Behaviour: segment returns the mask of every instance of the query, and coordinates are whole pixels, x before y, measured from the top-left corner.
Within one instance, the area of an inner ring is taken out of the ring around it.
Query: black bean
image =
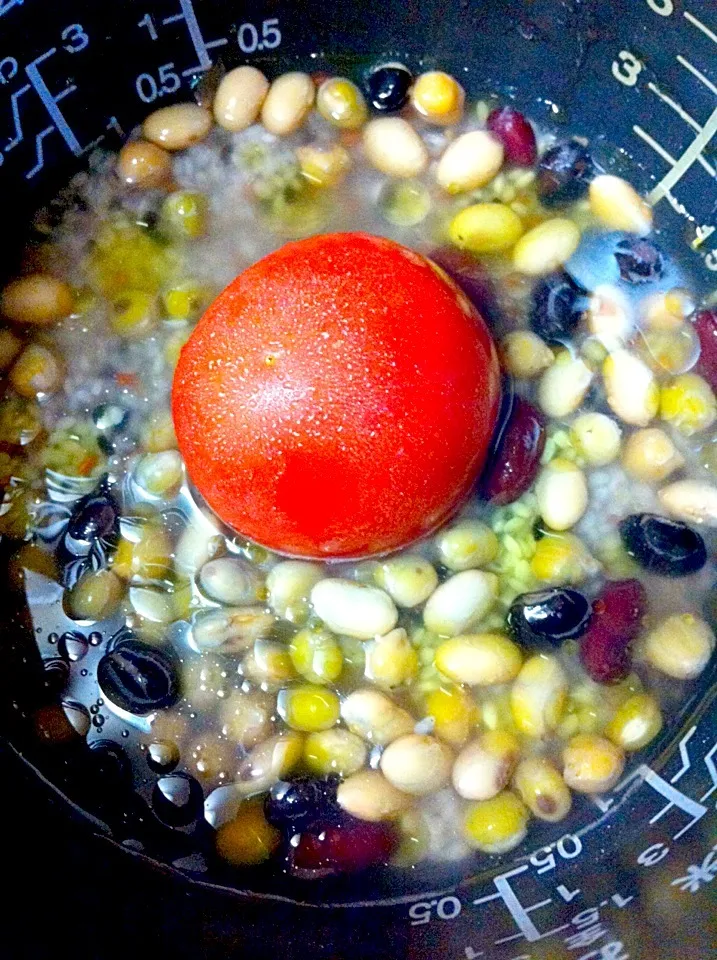
[[[621,240],[617,245],[614,255],[618,263],[621,278],[629,284],[642,284],[652,282],[662,277],[665,269],[664,258],[659,249],[650,240],[632,237]]]
[[[323,780],[311,778],[300,778],[290,782],[282,781],[273,786],[265,802],[265,811],[268,821],[278,827],[292,833],[298,833],[306,830],[318,823],[326,823],[337,815],[336,796],[338,778],[330,777]]]
[[[621,538],[627,552],[646,570],[669,577],[686,576],[699,570],[706,564],[707,554],[705,543],[701,535],[683,522],[669,519],[655,514],[644,513],[630,515],[621,521],[619,528]]]
[[[511,605],[507,618],[508,629],[518,642],[529,647],[557,647],[565,640],[578,637],[586,630],[591,616],[591,605],[588,599],[577,590],[566,588],[552,588],[520,595]]]
[[[587,292],[575,282],[567,272],[561,271],[549,275],[539,280],[533,290],[529,321],[532,330],[545,340],[563,342],[572,335],[587,305]]]
[[[586,147],[578,140],[573,139],[557,144],[546,152],[538,163],[537,178],[537,190],[542,203],[548,207],[567,205],[576,201],[586,194],[594,172],[592,159]]]
[[[406,104],[413,79],[411,72],[403,65],[396,63],[377,66],[367,77],[365,83],[365,90],[367,99],[374,109],[379,112],[386,113],[398,111]]]
[[[155,710],[170,706],[179,696],[179,686],[177,674],[172,660],[165,653],[135,639],[123,640],[100,659],[97,668],[97,680],[104,696],[118,707],[131,713],[143,716]]]

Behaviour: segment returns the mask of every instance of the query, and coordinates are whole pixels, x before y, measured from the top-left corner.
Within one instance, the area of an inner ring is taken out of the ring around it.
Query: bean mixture
[[[697,301],[675,263],[654,239],[651,208],[623,178],[601,168],[585,139],[537,128],[512,106],[490,99],[468,104],[457,80],[438,70],[416,76],[393,62],[374,69],[361,81],[291,72],[271,81],[244,65],[200,86],[196,101],[154,111],[117,155],[99,151],[54,203],[38,213],[22,273],[1,291],[0,359],[7,385],[0,406],[1,534],[17,544],[8,572],[14,589],[55,587],[57,627],[39,631],[37,642],[59,698],[35,716],[37,735],[49,741],[81,740],[124,756],[155,817],[170,828],[208,820],[217,856],[239,868],[270,860],[298,877],[511,851],[526,838],[532,820],[560,823],[581,798],[611,791],[634,755],[656,739],[713,655],[712,552],[717,515],[717,309]],[[386,558],[340,563],[285,559],[222,527],[188,487],[169,412],[171,372],[202,309],[238,272],[292,237],[357,228],[391,237],[431,257],[479,308],[498,341],[506,383],[492,454],[470,504],[432,538]]]

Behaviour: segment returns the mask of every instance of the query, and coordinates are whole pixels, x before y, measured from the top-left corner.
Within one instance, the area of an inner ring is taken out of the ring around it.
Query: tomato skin
[[[393,242],[362,233],[321,235],[285,245],[240,274],[208,308],[182,351],[173,383],[172,410],[179,444],[191,481],[225,524],[277,552],[306,557],[355,557],[392,551],[430,532],[447,519],[468,495],[482,467],[497,413],[500,391],[498,357],[486,326],[462,293],[426,259]]]

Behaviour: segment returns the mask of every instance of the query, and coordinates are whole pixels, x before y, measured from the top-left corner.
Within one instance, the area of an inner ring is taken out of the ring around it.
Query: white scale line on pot
[[[684,18],[694,25],[698,29],[704,33],[710,39],[717,44],[717,35],[711,30],[695,16],[686,10],[683,14]]]
[[[187,76],[208,70],[212,65],[212,60],[209,54],[209,50],[228,43],[228,39],[224,38],[206,42],[200,28],[192,0],[180,0],[181,12],[163,19],[162,23],[165,25],[183,20],[186,25],[199,62],[198,66],[182,71],[182,76]]]
[[[687,123],[699,134],[703,133],[703,129],[699,124],[681,105],[659,89],[654,83],[650,82],[647,86],[649,90],[653,93],[663,102],[669,106]],[[711,177],[716,177],[717,173],[712,165],[700,154],[696,159]]]

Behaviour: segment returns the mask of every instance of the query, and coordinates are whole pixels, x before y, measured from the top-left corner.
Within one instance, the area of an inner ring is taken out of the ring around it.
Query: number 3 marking
[[[669,17],[674,11],[674,4],[673,0],[647,0],[647,4],[654,12],[663,17]]]
[[[612,75],[621,83],[626,86],[631,87],[636,85],[638,77],[643,68],[642,62],[627,50],[619,51],[618,58],[612,62]]]

